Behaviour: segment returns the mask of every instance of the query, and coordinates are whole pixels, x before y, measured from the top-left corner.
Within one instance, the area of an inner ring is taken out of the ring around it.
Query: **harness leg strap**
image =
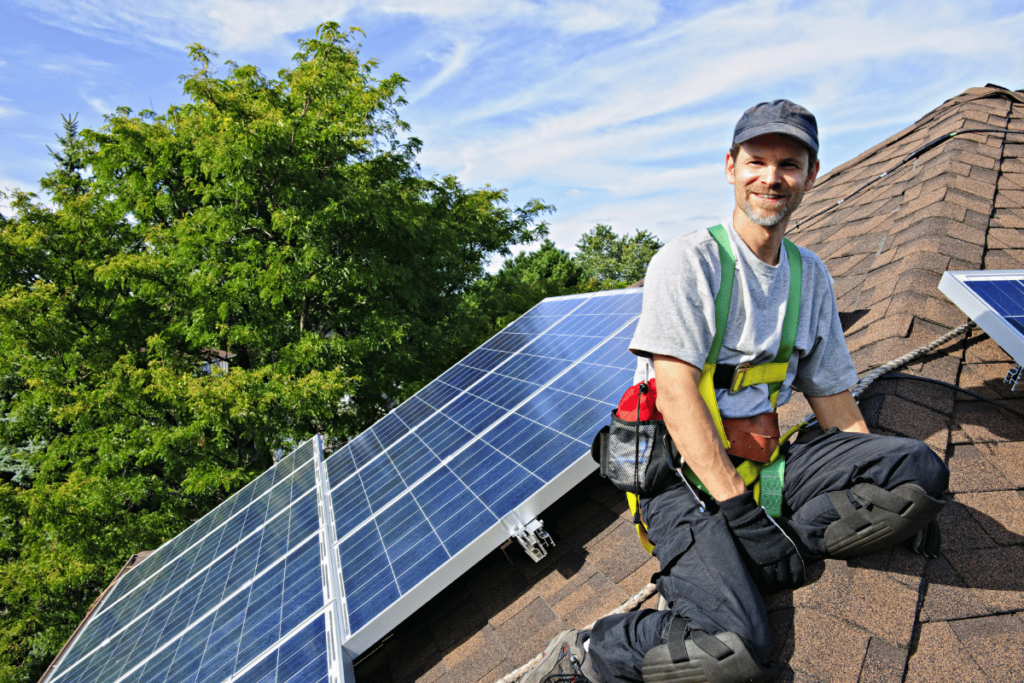
[[[912,537],[927,526],[938,514],[945,504],[944,500],[932,498],[917,484],[904,484],[896,487],[891,492],[869,483],[858,483],[850,489],[855,498],[864,503],[864,507],[856,508],[844,490],[829,492],[829,499],[841,517],[825,528],[824,541],[829,555],[836,558],[847,558],[888,548]]]
[[[643,659],[642,674],[645,683],[762,683],[770,680],[778,674],[778,667],[763,668],[753,656],[743,638],[733,632],[725,632],[713,635],[701,630],[687,630],[685,618],[676,617],[670,625],[667,642],[648,651]]]

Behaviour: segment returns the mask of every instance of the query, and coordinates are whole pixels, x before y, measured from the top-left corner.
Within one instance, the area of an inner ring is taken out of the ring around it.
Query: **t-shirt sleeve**
[[[838,313],[838,308],[832,285],[832,280],[823,263],[815,260],[814,265],[818,270],[815,274],[815,296],[813,300],[818,304],[814,317],[817,323],[817,330],[813,347],[809,353],[800,359],[793,387],[808,396],[830,396],[851,388],[858,380],[857,374],[846,344]]]
[[[707,246],[693,240],[675,240],[667,245],[652,259],[645,278],[642,311],[630,348],[633,353],[646,357],[656,354],[677,358],[699,368],[703,366],[713,339],[714,297],[718,290],[720,278],[718,260],[709,258]],[[715,244],[709,235],[706,240]]]

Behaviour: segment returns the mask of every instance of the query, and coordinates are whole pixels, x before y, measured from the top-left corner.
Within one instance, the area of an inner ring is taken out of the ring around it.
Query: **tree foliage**
[[[529,252],[524,251],[505,261],[501,269],[478,280],[467,294],[464,304],[466,324],[472,324],[482,338],[489,338],[546,297],[577,293],[579,289],[581,271],[573,258],[566,252],[560,249],[549,239],[545,239],[538,250]]]
[[[648,265],[651,259],[664,244],[655,236],[644,230],[638,230],[634,235],[618,236],[610,226],[598,223],[593,229],[583,235],[576,245],[578,251],[576,261],[582,272],[582,279],[592,289],[604,289],[628,286],[644,277]]]
[[[345,439],[376,420],[390,404],[436,375],[478,343],[486,331],[469,318],[467,302],[489,259],[547,234],[539,217],[550,208],[535,200],[514,209],[501,189],[465,189],[455,177],[424,178],[415,161],[421,146],[398,116],[403,80],[398,74],[378,80],[336,24],[325,24],[300,45],[293,67],[268,78],[255,67],[229,63],[223,77],[214,72],[211,52],[195,44],[190,49],[195,69],[182,80],[189,102],[161,114],[118,109],[99,131],[81,131],[67,118],[52,172],[41,181],[50,204],[28,193],[13,193],[14,216],[0,218],[0,681],[35,681],[89,605],[131,553],[159,545],[271,464],[275,449],[318,432]],[[213,356],[229,358],[230,371],[201,369]]]

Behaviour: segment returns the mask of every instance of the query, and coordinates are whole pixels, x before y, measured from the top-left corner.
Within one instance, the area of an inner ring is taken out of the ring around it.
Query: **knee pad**
[[[677,617],[670,628],[668,642],[653,648],[646,653],[641,667],[644,683],[764,683],[778,675],[778,667],[763,667],[756,660],[743,638],[733,632],[725,632],[714,635],[698,630],[686,631],[684,619]]]
[[[841,517],[825,529],[824,538],[826,549],[831,557],[846,558],[889,548],[913,536],[926,527],[938,514],[945,504],[944,500],[932,498],[917,484],[904,484],[896,487],[891,492],[869,483],[861,483],[853,486],[850,490],[854,496],[865,503],[864,507],[856,508],[843,490],[830,492],[828,497]]]

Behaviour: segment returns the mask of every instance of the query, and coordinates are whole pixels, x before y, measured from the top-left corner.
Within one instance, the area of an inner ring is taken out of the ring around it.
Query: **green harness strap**
[[[784,381],[794,346],[799,319],[802,275],[802,263],[798,249],[789,240],[783,240],[791,275],[779,349],[774,359],[767,363],[742,365],[738,367],[731,387],[731,391],[759,384],[768,384],[770,402],[774,410],[777,405],[778,394]],[[725,227],[717,225],[709,230],[718,245],[722,271],[720,288],[715,300],[715,336],[703,368],[698,388],[712,418],[724,447],[728,449],[731,445],[726,435],[717,401],[713,379],[727,324],[735,275],[736,261]],[[767,465],[746,460],[737,467],[737,471],[746,485],[753,487],[755,497],[773,517],[781,515],[781,494],[784,475],[784,459],[779,458],[781,452],[778,448]],[[689,480],[706,492],[704,486],[688,466],[683,470]]]

